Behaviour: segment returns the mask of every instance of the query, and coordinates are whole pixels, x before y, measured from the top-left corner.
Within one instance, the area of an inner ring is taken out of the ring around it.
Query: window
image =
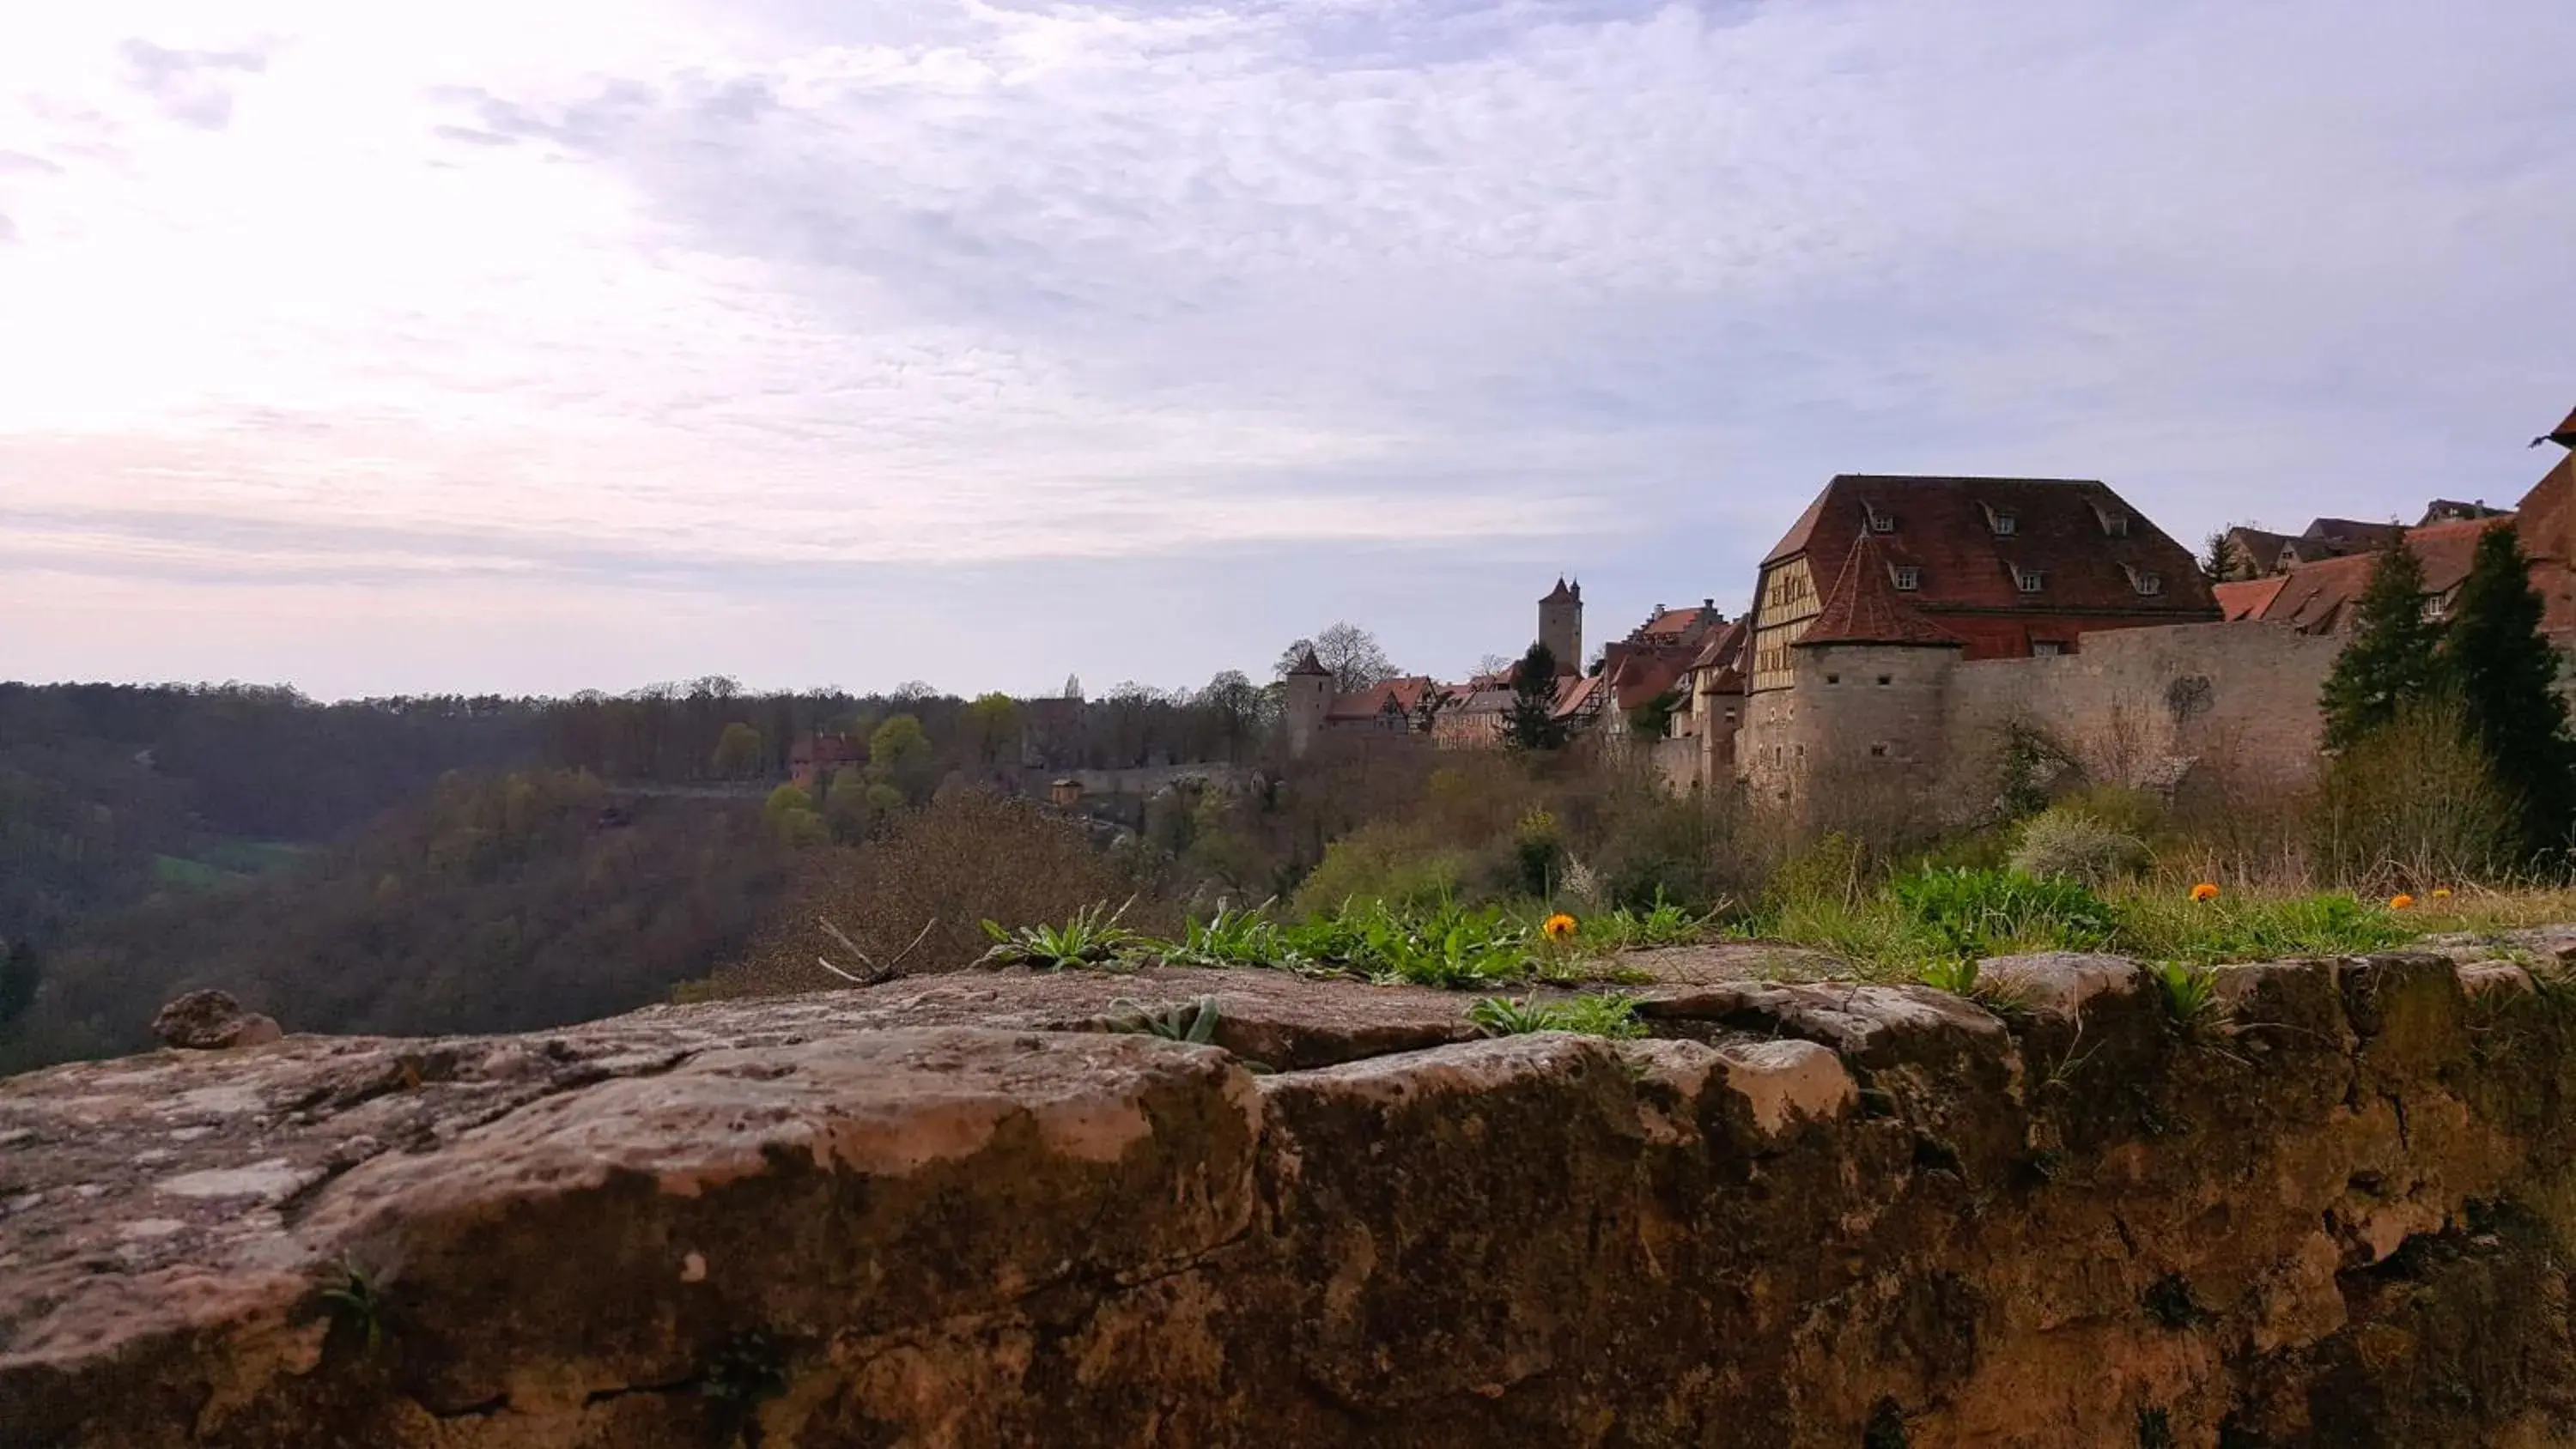
[[[2161,585],[2160,575],[2152,571],[2138,571],[2133,574],[2133,582],[2137,593],[2143,596],[2152,596],[2160,593]]]
[[[1889,747],[1883,743],[1875,743],[1870,746],[1870,755],[1875,758],[1885,758],[1889,752]]]
[[[2015,574],[2019,590],[2023,593],[2036,593],[2041,591],[2043,582],[2043,572],[2036,570],[2027,570],[2015,568]]]
[[[1901,591],[1913,591],[1919,588],[1919,568],[1915,566],[1897,566],[1892,569],[1894,587]]]
[[[2001,537],[2014,536],[2017,528],[2017,519],[2015,514],[2009,511],[1996,509],[1989,506],[1985,510],[1988,517],[1991,531],[1995,535]]]
[[[1880,686],[1887,686],[1892,684],[1892,676],[1883,674],[1876,677],[1876,684]]]
[[[1892,515],[1882,511],[1874,505],[1865,503],[1864,507],[1867,517],[1869,531],[1882,534],[1892,533],[1895,529],[1895,521]]]
[[[2128,536],[2129,522],[2127,514],[2097,504],[2096,511],[2104,533],[2108,536],[2117,538]]]
[[[1825,676],[1825,683],[1829,685],[1839,685],[1840,675],[1830,673]]]
[[[2058,641],[2039,640],[2032,643],[2032,652],[2035,657],[2054,657],[2063,654],[2063,644]]]

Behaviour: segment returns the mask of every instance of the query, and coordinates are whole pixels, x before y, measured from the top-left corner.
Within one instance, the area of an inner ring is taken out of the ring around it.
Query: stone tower
[[[1754,697],[1739,743],[1738,763],[1755,789],[1784,802],[1821,790],[1830,795],[1888,782],[1905,794],[1922,790],[1943,759],[1945,705],[1951,676],[1964,651],[1964,642],[1924,617],[1894,588],[1886,556],[1872,533],[1857,537],[1820,611],[1791,646],[1793,684]]]
[[[1537,641],[1546,647],[1554,658],[1561,674],[1580,674],[1584,667],[1582,652],[1582,600],[1578,581],[1570,587],[1561,576],[1551,592],[1539,601]]]
[[[1324,726],[1326,716],[1336,691],[1336,679],[1310,647],[1282,681],[1282,715],[1292,756],[1303,756]]]

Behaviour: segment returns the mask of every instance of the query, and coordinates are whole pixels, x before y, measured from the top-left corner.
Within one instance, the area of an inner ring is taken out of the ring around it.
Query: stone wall
[[[669,1008],[544,1036],[411,1042],[318,1039],[64,1067],[0,1083],[0,1425],[15,1446],[913,1446],[1759,1446],[1763,1449],[2531,1446],[2576,1443],[2576,1346],[2567,1315],[2576,1232],[2575,1013],[2511,966],[2392,956],[2224,969],[2216,1015],[2183,1024],[2129,963],[2092,957],[1990,963],[2020,1004],[2008,1018],[1921,987],[1676,983],[1645,994],[1652,1039],[1468,1039],[1459,997],[1242,973],[969,977],[772,1002]],[[1224,1013],[1214,1046],[1099,1031],[1135,995],[1213,995]]]
[[[2343,641],[2303,635],[2282,626],[2249,621],[2130,629],[2085,635],[2079,654],[1963,663],[1954,671],[1944,704],[1949,756],[1973,776],[1973,763],[1991,759],[2007,726],[2027,726],[2068,751],[2091,778],[2143,785],[2169,784],[2188,767],[2252,785],[2299,784],[2314,774],[2321,726],[2317,697]]]

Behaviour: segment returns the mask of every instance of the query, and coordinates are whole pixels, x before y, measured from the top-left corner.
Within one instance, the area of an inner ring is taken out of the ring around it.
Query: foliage
[[[751,778],[763,773],[767,763],[767,747],[758,728],[736,720],[725,726],[712,753],[711,766],[716,775],[726,778]]]
[[[1921,975],[1922,982],[1937,989],[1965,997],[1975,996],[1980,985],[1981,967],[1979,960],[1974,955],[1964,955],[1956,958],[1937,961],[1925,968]]]
[[[379,1348],[383,1337],[385,1308],[382,1287],[354,1255],[343,1256],[340,1266],[341,1278],[339,1282],[322,1290],[320,1296],[326,1307],[360,1337],[363,1353],[371,1355]]]
[[[2059,804],[2023,822],[2009,863],[2013,871],[2036,878],[2066,878],[2096,889],[2143,872],[2152,861],[2145,842],[2079,808]]]
[[[2494,525],[2481,534],[2470,570],[2458,590],[2439,656],[2442,678],[2459,704],[2466,732],[2480,747],[2516,811],[2515,845],[2526,863],[2563,861],[2576,815],[2576,740],[2571,740],[2565,703],[2552,689],[2557,665],[2555,652],[2539,632],[2543,602],[2528,580],[2528,564],[2513,528]]]
[[[1137,895],[1139,884],[1075,822],[1030,802],[972,788],[943,796],[920,808],[891,810],[860,844],[804,852],[797,875],[758,933],[721,963],[702,990],[718,998],[792,992],[835,984],[815,966],[816,957],[844,951],[818,921],[835,921],[871,959],[891,958],[931,924],[906,967],[913,974],[963,969],[982,958],[994,944],[979,923],[989,919],[1009,928],[1066,920],[1083,907]],[[1129,913],[1126,925],[1140,929],[1180,924],[1152,894],[1144,894]]]
[[[782,783],[773,789],[765,800],[762,812],[763,822],[783,845],[796,846],[820,843],[828,838],[829,833],[810,796],[804,789],[791,783]]]
[[[1113,911],[1103,902],[1079,908],[1064,924],[1038,923],[1011,929],[989,919],[980,924],[995,943],[983,959],[984,964],[1033,966],[1057,970],[1118,964],[1141,939],[1121,923],[1134,898]]]
[[[1533,643],[1521,659],[1512,683],[1513,698],[1503,720],[1503,742],[1508,749],[1523,753],[1559,750],[1567,741],[1565,725],[1552,716],[1557,694],[1557,661],[1544,642]]]
[[[1904,912],[1929,929],[1955,956],[1993,955],[2023,944],[2068,949],[2096,949],[2111,942],[2118,925],[2111,906],[2082,883],[2061,877],[2039,879],[2017,871],[1963,869],[1922,870],[1894,880],[1889,895]]]
[[[2172,1023],[2186,1032],[2198,1030],[2217,1010],[2216,975],[2210,968],[2177,961],[2157,963],[2151,970],[2151,979]]]
[[[454,776],[340,844],[303,853],[281,869],[220,891],[159,898],[131,908],[45,950],[46,985],[0,1050],[0,1071],[147,1047],[149,1020],[164,1002],[195,986],[218,986],[296,1031],[409,1034],[527,1031],[611,1015],[658,1000],[675,984],[736,953],[785,893],[793,854],[779,846],[752,801],[622,796],[578,772],[535,771],[499,776]]]
[[[1624,905],[1582,919],[1577,940],[1588,949],[1605,951],[1690,944],[1706,936],[1710,924],[1707,917],[1691,913],[1659,894],[1642,910]]]
[[[882,721],[869,736],[867,771],[870,782],[895,790],[906,803],[925,799],[936,782],[938,772],[929,739],[917,717],[908,713],[898,713]]]
[[[1469,1009],[1469,1020],[1493,1037],[1544,1032],[1560,1032],[1614,1039],[1631,1039],[1646,1036],[1646,1026],[1636,1019],[1636,1001],[1616,994],[1578,995],[1549,1001],[1490,997],[1479,999]]]
[[[2409,939],[2412,933],[2387,910],[2344,893],[2313,893],[2287,897],[2264,897],[2237,891],[2205,903],[2192,902],[2178,890],[2133,897],[2122,902],[2120,931],[2113,948],[2143,958],[2205,964],[2312,956],[2360,954],[2388,948]]]
[[[969,703],[964,712],[968,734],[978,761],[987,765],[998,763],[1019,739],[1021,728],[1019,704],[1007,694],[991,692],[979,696]]]
[[[1556,817],[1546,809],[1532,809],[1521,817],[1514,830],[1513,845],[1520,889],[1529,896],[1544,899],[1552,894],[1564,848]]]
[[[2467,732],[2458,706],[2445,698],[2404,704],[2389,721],[2332,758],[2321,775],[2308,810],[2312,851],[2338,878],[2365,886],[2376,896],[2408,884],[2487,879],[2512,862],[2516,820],[2514,808],[2485,756]]]
[[[1205,921],[1189,920],[1179,940],[1161,944],[1154,954],[1167,964],[1212,967],[1261,967],[1296,964],[1295,950],[1286,944],[1280,927],[1268,917],[1266,906],[1243,910],[1222,905]]]
[[[1428,845],[1420,835],[1389,823],[1367,825],[1326,845],[1322,859],[1297,890],[1296,905],[1301,912],[1331,911],[1349,903],[1378,903],[1401,908],[1424,906],[1454,897],[1467,881],[1470,863],[1462,852]]]
[[[1275,666],[1276,677],[1284,678],[1296,667],[1307,650],[1312,649],[1321,665],[1333,674],[1335,691],[1345,694],[1360,692],[1397,677],[1399,673],[1371,632],[1340,620],[1312,638],[1295,640],[1283,650]]]
[[[1453,988],[1515,978],[1528,973],[1532,960],[1529,929],[1498,908],[1468,908],[1453,903],[1420,913],[1399,913],[1379,904],[1314,922],[1291,938],[1315,958],[1382,982]]]
[[[2425,612],[2426,581],[2420,560],[2399,533],[2378,549],[2369,579],[2358,599],[2352,636],[2337,657],[2318,700],[2324,719],[2324,745],[2330,751],[2346,750],[2396,720],[2400,708],[2424,700],[2437,686],[2435,649],[2441,631]]]
[[[1165,1039],[1199,1045],[1211,1043],[1221,1019],[1215,997],[1202,995],[1191,1002],[1178,1003],[1156,1010],[1126,998],[1113,999],[1109,1004],[1110,1011],[1127,1013],[1127,1017],[1116,1029],[1151,1035]]]

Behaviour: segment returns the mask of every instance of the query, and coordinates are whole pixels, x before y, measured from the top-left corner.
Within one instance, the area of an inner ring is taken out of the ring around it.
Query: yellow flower
[[[2204,881],[2194,885],[2189,892],[2190,899],[2196,902],[2206,902],[2215,898],[2220,894],[2219,887],[2213,883]]]
[[[1573,937],[1579,924],[1573,916],[1560,912],[1549,916],[1542,925],[1542,931],[1549,939],[1561,941]]]
[[[2445,887],[2437,887],[2430,892],[2431,899],[2438,901],[2444,901],[2450,899],[2453,894],[2452,889]]]
[[[2390,909],[2400,911],[2408,909],[2416,905],[2415,897],[2407,893],[2401,892],[2390,898],[2388,905]]]

